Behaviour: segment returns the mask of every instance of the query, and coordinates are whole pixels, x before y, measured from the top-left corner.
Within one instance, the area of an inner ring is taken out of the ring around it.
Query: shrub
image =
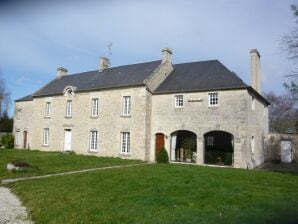
[[[20,160],[15,160],[11,162],[14,166],[19,167],[25,168],[29,168],[32,166],[30,164],[24,161]]]
[[[3,135],[1,138],[1,145],[2,145],[6,148],[12,148],[10,149],[14,148],[14,136],[11,134],[5,134],[7,135]]]
[[[157,162],[160,163],[169,163],[169,160],[168,153],[165,148],[161,148],[157,156]]]

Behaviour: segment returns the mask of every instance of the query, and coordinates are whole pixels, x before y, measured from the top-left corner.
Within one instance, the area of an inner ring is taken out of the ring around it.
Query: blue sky
[[[283,76],[293,69],[291,64],[281,50],[280,41],[282,35],[289,32],[294,27],[294,19],[289,7],[297,1],[279,0],[215,0],[205,1],[201,0],[139,1],[129,0],[115,1],[75,1],[36,1],[30,0],[12,1],[0,1],[0,71],[10,91],[13,100],[32,93],[55,77],[57,67],[61,66],[67,68],[70,74],[97,69],[99,56],[105,56],[109,57],[113,66],[156,60],[161,59],[161,48],[166,47],[173,49],[173,62],[177,63],[213,59],[218,59],[231,70],[237,73],[246,83],[250,85],[250,49],[257,48],[261,55],[262,88],[265,92],[274,91],[281,95],[283,91],[282,83],[286,80]],[[106,45],[113,42],[110,55]]]

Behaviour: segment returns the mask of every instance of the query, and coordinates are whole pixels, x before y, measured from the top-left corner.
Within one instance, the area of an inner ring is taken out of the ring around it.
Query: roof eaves
[[[156,91],[152,94],[155,95],[169,94],[178,93],[182,93],[199,92],[213,91],[224,90],[233,90],[242,89],[246,89],[249,87],[247,86],[241,86],[237,87],[233,87],[217,88],[213,88],[199,89],[183,90],[184,89],[172,91]]]

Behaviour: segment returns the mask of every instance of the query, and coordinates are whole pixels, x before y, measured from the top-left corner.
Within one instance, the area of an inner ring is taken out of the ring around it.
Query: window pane
[[[98,99],[96,98],[97,99],[92,99],[92,116],[97,116],[98,114]]]
[[[130,115],[131,111],[131,97],[129,96],[124,96],[123,99],[123,115]]]

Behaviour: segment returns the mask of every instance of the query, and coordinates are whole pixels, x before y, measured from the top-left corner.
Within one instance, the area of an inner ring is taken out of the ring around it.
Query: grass
[[[34,150],[30,151],[26,150],[0,149],[0,179],[30,176],[42,175],[46,174],[63,172],[68,171],[85,169],[90,168],[111,166],[118,165],[123,165],[143,162],[136,160],[126,160],[118,158],[104,157],[89,156],[85,155],[65,154],[60,152],[43,152]],[[20,160],[28,163],[33,167],[28,169],[17,171],[8,171],[6,168],[6,164],[16,160]]]
[[[31,218],[36,223],[146,223],[184,223],[281,223],[298,223],[298,176],[293,174],[243,170],[238,169],[205,167],[186,165],[158,164],[133,167],[129,167],[56,177],[39,180],[32,180],[10,184],[11,189],[18,195],[27,207]]]

